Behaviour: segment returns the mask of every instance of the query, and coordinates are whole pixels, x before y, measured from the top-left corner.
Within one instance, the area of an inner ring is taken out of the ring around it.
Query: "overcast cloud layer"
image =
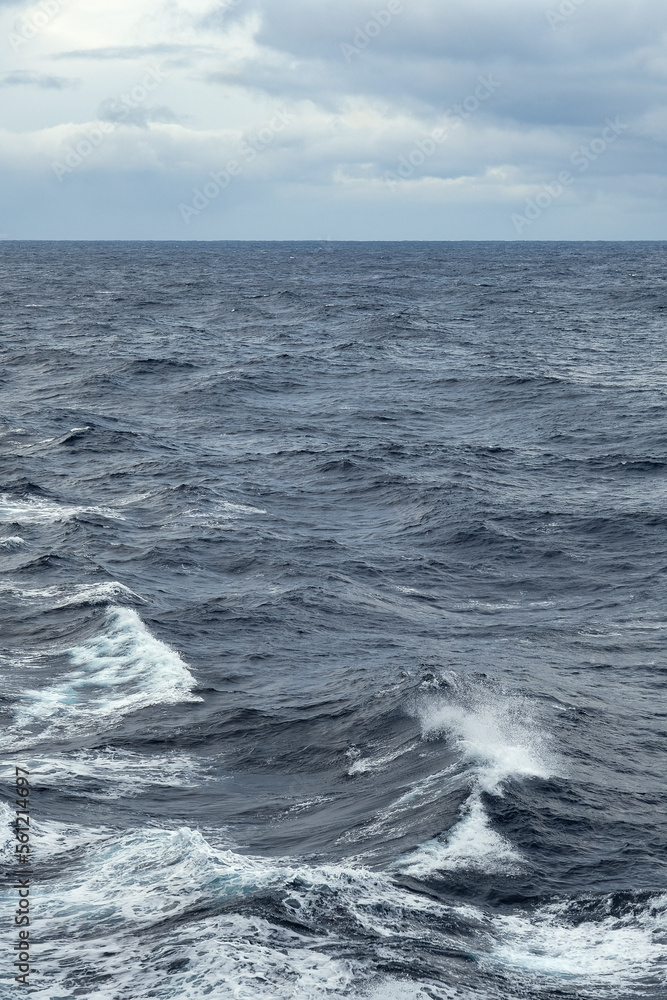
[[[42,0],[28,3],[0,0],[0,169],[2,176],[0,233],[8,238],[188,239],[664,239],[667,232],[667,6],[664,0],[289,0],[183,0]]]

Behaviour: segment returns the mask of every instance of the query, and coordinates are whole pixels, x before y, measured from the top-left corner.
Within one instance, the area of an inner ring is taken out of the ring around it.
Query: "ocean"
[[[0,243],[0,635],[3,868],[0,996],[110,1000],[309,1000],[350,997],[376,1000],[520,1000],[667,997],[667,820],[665,782],[667,723],[667,244],[661,243],[42,243]],[[16,985],[19,899],[22,873],[30,878],[30,986]]]

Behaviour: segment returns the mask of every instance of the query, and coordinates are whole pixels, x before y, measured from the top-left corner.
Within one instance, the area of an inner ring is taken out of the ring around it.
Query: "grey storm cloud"
[[[633,115],[665,102],[665,37],[667,33],[667,7],[662,0],[638,0],[632,4],[607,0],[602,18],[599,0],[570,1],[537,4],[532,0],[511,0],[500,5],[496,0],[454,0],[446,5],[440,0],[406,0],[394,5],[353,0],[281,0],[280,6],[269,0],[243,0],[233,8],[209,15],[207,21],[225,32],[232,18],[239,19],[253,12],[262,18],[256,40],[264,51],[233,70],[223,68],[208,74],[212,82],[232,82],[297,99],[307,96],[331,109],[352,95],[363,94],[408,108],[441,111],[466,92],[480,71],[491,72],[504,81],[502,95],[493,105],[493,113],[530,125],[589,125],[612,113]],[[561,7],[570,13],[558,14]]]
[[[532,0],[507,0],[503,4],[490,0],[451,0],[446,4],[438,0],[402,0],[399,12],[395,13],[386,30],[377,34],[374,46],[403,56],[449,58],[459,61],[492,59],[498,57],[540,65],[558,60],[568,54],[580,61],[583,45],[587,52],[613,55],[655,42],[657,28],[667,25],[664,5],[658,0],[636,0],[631,5],[622,0],[605,0],[603,18],[600,11],[600,0],[582,0],[576,5],[570,0],[571,14],[563,18],[563,24],[577,25],[576,31],[568,35],[554,31],[547,13],[558,11],[561,0],[537,4]],[[297,55],[326,55],[339,39],[344,42],[357,30],[372,22],[379,9],[391,7],[386,1],[327,0],[314,4],[308,0],[284,0],[279,6],[269,0],[243,0],[248,8],[259,11],[263,22],[257,40]]]

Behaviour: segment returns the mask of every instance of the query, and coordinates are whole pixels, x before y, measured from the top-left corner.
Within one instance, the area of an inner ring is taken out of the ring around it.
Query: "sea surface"
[[[374,1000],[580,1000],[667,996],[667,243],[22,243],[0,243],[0,816],[5,868],[0,935],[0,996],[107,1000],[315,1000],[347,997]],[[30,769],[33,877],[31,986],[12,982],[15,766]]]

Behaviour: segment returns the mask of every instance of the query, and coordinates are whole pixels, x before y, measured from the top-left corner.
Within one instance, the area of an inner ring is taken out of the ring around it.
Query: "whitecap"
[[[427,877],[435,872],[462,869],[489,872],[506,872],[514,870],[523,859],[509,841],[491,827],[490,820],[485,810],[478,790],[475,790],[461,809],[462,817],[445,839],[436,838],[420,847],[401,862],[400,867],[405,873],[420,878]]]
[[[25,543],[24,539],[19,536],[10,536],[5,538],[0,538],[0,548],[7,550],[13,550],[22,547]]]
[[[667,929],[667,894],[653,899],[642,908],[630,907],[625,915],[608,915],[600,919],[572,920],[572,903],[561,902],[541,907],[531,915],[505,915],[494,918],[494,931],[497,941],[488,957],[481,959],[487,964],[501,964],[518,972],[542,978],[582,981],[588,983],[605,984],[617,994],[620,989],[650,974],[656,975],[663,984],[667,983],[665,936]]]
[[[348,770],[347,775],[352,777],[382,770],[389,764],[405,754],[414,750],[418,744],[414,743],[400,748],[393,752],[379,756],[375,758],[360,758],[355,761]]]
[[[419,713],[423,737],[428,740],[449,737],[469,768],[470,793],[461,808],[459,822],[446,833],[424,844],[398,862],[397,867],[417,877],[424,878],[439,871],[466,869],[490,872],[513,873],[522,862],[522,855],[501,833],[495,830],[484,806],[483,794],[502,797],[506,781],[549,777],[559,772],[559,764],[544,731],[533,715],[533,707],[527,699],[494,694],[477,687],[467,692],[467,702],[436,700],[423,704]]]
[[[0,585],[0,592],[10,593],[26,602],[39,603],[48,602],[52,611],[63,607],[96,604],[106,604],[122,598],[142,603],[143,599],[123,584],[117,581],[109,581],[98,584],[65,585],[59,586],[55,585],[42,588],[25,588],[10,582],[6,584]]]
[[[190,509],[178,514],[178,520],[186,519],[195,524],[199,524],[203,527],[212,527],[229,528],[232,522],[251,515],[266,515],[266,510],[248,505],[238,504],[221,500],[217,500],[212,502],[208,510]]]
[[[521,914],[490,916],[470,905],[451,906],[396,886],[388,875],[349,865],[310,866],[295,860],[246,857],[227,847],[214,848],[200,832],[188,828],[115,830],[44,821],[36,814],[32,837],[42,870],[52,873],[39,885],[40,985],[44,997],[67,996],[74,983],[81,987],[90,968],[105,973],[95,983],[95,998],[112,1000],[121,994],[167,996],[196,1000],[205,995],[251,1000],[313,1000],[317,997],[363,996],[371,1000],[423,1000],[427,997],[480,996],[479,985],[469,993],[456,979],[435,988],[385,975],[379,982],[373,963],[399,938],[407,950],[423,947],[427,925],[429,945],[446,951],[461,948],[460,930],[475,934],[475,967],[504,975],[502,996],[524,996],[528,982],[549,988],[564,982],[574,983],[581,996],[598,987],[615,992],[651,977],[665,983],[664,949],[667,895],[628,908],[628,913],[581,920],[574,902],[546,906]],[[278,920],[232,909],[250,896],[271,891],[281,912]],[[350,957],[349,940],[358,936],[369,945],[364,957]],[[339,927],[343,915],[350,928],[344,939],[326,929],[328,924]],[[0,807],[0,818],[7,833],[12,814],[8,806]],[[163,991],[165,967],[170,966],[168,991]],[[0,929],[4,947],[9,943],[9,931]],[[11,835],[4,844],[8,858],[12,847]]]
[[[342,908],[358,929],[377,937],[399,934],[417,941],[424,931],[418,916],[452,912],[441,904],[419,896],[409,897],[383,875],[340,865],[313,867],[297,862],[245,857],[229,849],[212,847],[200,832],[185,827],[177,830],[135,829],[123,832],[43,821],[36,815],[32,835],[42,870],[54,872],[39,888],[40,982],[49,996],[60,995],[88,968],[102,969],[109,978],[95,983],[95,997],[111,1000],[127,989],[134,995],[165,995],[195,1000],[204,995],[260,1000],[312,1000],[320,996],[345,997],[355,982],[366,981],[366,962],[330,955],[335,940],[321,926],[323,907],[331,909],[331,918]],[[278,891],[285,913],[278,921],[231,911],[235,901],[273,889]],[[169,979],[169,993],[161,993],[164,964],[179,960]],[[407,911],[417,916],[414,927],[406,926]]]
[[[124,520],[124,516],[109,507],[78,505],[80,506],[64,505],[45,499],[19,499],[6,494],[0,494],[0,520],[12,523],[27,524],[53,523],[67,521],[82,514],[89,514],[101,516],[111,519]]]
[[[503,783],[510,779],[547,778],[557,773],[558,764],[547,737],[540,725],[532,716],[532,707],[526,699],[498,696],[476,691],[476,703],[471,707],[451,702],[437,702],[426,705],[420,713],[424,738],[431,739],[447,734],[453,737],[455,745],[474,769],[480,788],[493,795],[503,795]]]
[[[138,709],[152,705],[202,701],[191,693],[196,682],[180,655],[168,645],[154,637],[133,609],[113,607],[107,613],[106,629],[102,634],[68,650],[67,655],[75,669],[62,676],[57,683],[43,688],[25,691],[15,719],[19,729],[42,721],[49,724],[49,732],[63,728],[68,731],[93,722],[112,721]]]
[[[30,776],[43,788],[63,788],[66,784],[69,795],[90,800],[114,800],[123,797],[136,797],[150,788],[191,788],[213,780],[208,763],[199,756],[182,751],[154,754],[144,754],[117,748],[79,750],[59,755],[42,755],[30,753]],[[8,781],[14,776],[14,762],[0,763],[0,779]]]

